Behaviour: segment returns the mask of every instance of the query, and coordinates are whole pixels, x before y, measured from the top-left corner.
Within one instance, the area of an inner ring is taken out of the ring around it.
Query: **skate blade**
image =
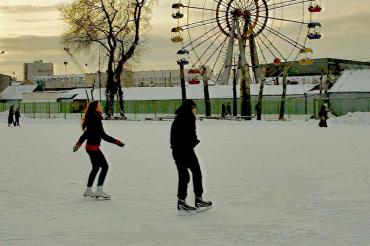
[[[99,196],[95,196],[95,199],[98,200],[111,200],[111,197],[105,197]]]
[[[85,195],[82,196],[85,198],[95,198],[95,196]]]
[[[203,212],[208,210],[212,208],[212,204],[211,206],[205,207],[203,207],[197,208],[197,212]]]
[[[195,210],[189,210],[191,211],[183,210],[179,210],[177,211],[179,216],[184,216],[193,215],[197,214],[197,211]]]

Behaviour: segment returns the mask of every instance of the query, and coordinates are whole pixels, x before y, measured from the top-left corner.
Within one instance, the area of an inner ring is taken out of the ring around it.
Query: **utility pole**
[[[280,111],[279,120],[283,121],[285,119],[284,117],[286,105],[286,97],[287,85],[288,69],[289,69],[287,65],[285,63],[283,66],[283,91],[281,100]]]
[[[205,66],[203,66],[202,70],[203,82],[204,90],[205,108],[206,117],[210,117],[211,115],[211,107],[209,95],[208,79],[207,70]]]
[[[237,115],[237,88],[236,90],[237,84],[236,72],[236,68],[234,65],[233,70],[233,116],[236,117]]]
[[[186,99],[186,95],[185,80],[184,69],[184,65],[188,63],[188,62],[184,60],[180,60],[177,62],[180,67],[180,81],[181,87],[182,99],[183,103]]]

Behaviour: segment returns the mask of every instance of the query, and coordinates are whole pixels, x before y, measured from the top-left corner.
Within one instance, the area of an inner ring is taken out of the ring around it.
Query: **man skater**
[[[178,191],[177,195],[178,199],[177,207],[178,211],[189,212],[202,211],[211,208],[212,202],[203,200],[202,197],[203,192],[202,181],[202,174],[197,157],[194,151],[194,147],[200,142],[197,138],[195,121],[196,105],[192,100],[185,100],[182,104],[176,111],[176,116],[171,128],[171,137],[170,139],[173,157],[177,166],[178,174]],[[185,200],[187,196],[187,187],[190,179],[188,169],[192,172],[193,185],[195,196],[195,207],[189,206]]]

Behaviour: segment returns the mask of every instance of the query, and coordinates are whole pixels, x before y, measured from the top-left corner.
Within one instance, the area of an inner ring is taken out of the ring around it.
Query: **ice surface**
[[[317,126],[318,121],[266,122],[197,121],[198,133],[201,143],[196,149],[203,171],[205,192],[204,196],[215,204],[213,209],[195,216],[178,216],[176,210],[177,173],[169,147],[170,122],[128,122],[120,121],[104,122],[106,132],[126,143],[124,149],[104,142],[102,148],[110,164],[110,169],[104,189],[113,196],[111,201],[96,201],[82,197],[90,167],[89,159],[83,148],[76,153],[72,153],[72,148],[81,132],[79,120],[35,120],[21,118],[22,127],[7,127],[5,116],[0,127],[0,245],[12,246],[73,245],[178,245],[182,246],[229,245],[370,245],[370,146],[369,142],[370,126],[367,121],[347,120],[343,123],[340,118],[329,121],[329,128],[323,129]],[[188,202],[193,203],[192,188],[190,184]]]

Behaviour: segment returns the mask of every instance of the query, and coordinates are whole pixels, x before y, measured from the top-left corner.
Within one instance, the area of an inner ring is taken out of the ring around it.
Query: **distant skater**
[[[227,113],[225,104],[223,103],[221,106],[221,117],[225,117]]]
[[[8,124],[9,128],[13,123],[14,125],[14,116],[13,118],[14,114],[14,110],[13,106],[10,106],[8,118]]]
[[[319,120],[320,118],[319,126],[322,127],[328,127],[327,122],[328,117],[328,113],[330,110],[327,103],[323,103],[319,111]]]
[[[177,207],[178,211],[189,212],[194,212],[197,210],[204,210],[212,207],[212,202],[203,200],[202,197],[203,192],[202,179],[202,174],[197,157],[194,151],[194,147],[198,145],[200,141],[197,139],[195,122],[196,104],[191,100],[186,100],[176,111],[176,116],[171,128],[171,136],[170,140],[173,156],[178,172],[178,191],[177,195],[178,199]],[[185,200],[187,196],[187,187],[190,179],[188,170],[189,168],[192,173],[193,186],[195,195],[195,207],[188,205]]]
[[[103,191],[103,186],[106,176],[108,169],[108,164],[103,154],[100,149],[100,143],[102,139],[108,142],[113,143],[121,147],[125,146],[122,142],[106,134],[103,128],[102,121],[102,109],[100,104],[98,101],[94,101],[89,104],[83,120],[82,128],[84,132],[77,142],[73,148],[73,151],[76,152],[84,142],[87,139],[86,150],[90,158],[92,166],[92,169],[89,176],[86,190],[83,195],[86,196],[99,198],[110,199],[111,195],[108,194]],[[94,181],[99,169],[101,169],[98,181],[96,192],[93,192],[92,188]]]
[[[14,126],[20,126],[19,120],[20,122],[20,116],[21,118],[19,107],[18,107],[15,112],[14,115],[15,119],[14,122]]]
[[[226,115],[232,116],[231,115],[231,107],[230,103],[227,103],[226,110]]]

